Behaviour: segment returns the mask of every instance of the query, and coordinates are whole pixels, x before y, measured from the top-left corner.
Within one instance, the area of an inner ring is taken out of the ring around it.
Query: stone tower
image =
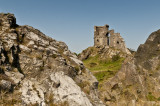
[[[103,47],[105,46],[110,47],[121,50],[121,51],[125,53],[130,54],[130,53],[125,44],[125,42],[123,38],[121,37],[120,33],[115,33],[114,30],[109,30],[109,25],[105,24],[107,25],[101,26],[94,26],[94,46],[96,47],[103,46]]]
[[[108,37],[109,31],[109,25],[106,25],[102,26],[94,26],[94,46],[109,46],[109,35]]]

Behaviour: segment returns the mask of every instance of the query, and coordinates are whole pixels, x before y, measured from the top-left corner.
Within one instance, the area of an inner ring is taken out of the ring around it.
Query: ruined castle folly
[[[125,53],[130,54],[129,50],[127,49],[125,43],[124,39],[120,36],[120,33],[114,33],[114,32],[113,28],[112,30],[109,30],[109,25],[105,24],[107,25],[101,26],[94,26],[94,45],[95,47],[104,46],[112,47],[116,49],[118,49]]]

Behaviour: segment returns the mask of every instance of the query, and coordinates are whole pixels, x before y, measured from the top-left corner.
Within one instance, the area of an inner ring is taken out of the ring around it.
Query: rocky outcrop
[[[140,65],[144,68],[148,70],[156,70],[157,66],[159,65],[159,61],[160,57],[159,58],[160,48],[160,30],[153,32],[148,38],[145,43],[145,44],[140,45],[135,56],[137,65],[139,64]]]
[[[103,60],[112,59],[114,56],[119,55],[121,57],[125,58],[129,56],[132,56],[132,54],[128,54],[123,52],[122,51],[111,47],[104,46],[101,46],[97,47],[89,47],[86,49],[82,51],[83,52],[79,54],[78,57],[80,60],[85,60],[89,58],[89,57],[93,57],[99,55],[102,61]]]
[[[1,97],[0,104],[9,105],[7,104],[24,105],[38,105],[43,106],[47,105],[78,106],[103,106],[103,103],[99,99],[97,92],[98,82],[94,76],[84,67],[83,63],[79,60],[75,54],[69,51],[67,46],[64,42],[57,41],[49,37],[48,37],[38,30],[32,27],[28,26],[20,26],[16,24],[16,19],[13,14],[5,14],[1,13],[0,16],[0,83]]]
[[[160,97],[160,90],[159,92],[160,84],[160,77],[159,79],[160,71],[160,66],[159,68],[160,62],[160,44],[160,30],[153,32],[149,37],[145,43],[138,48],[137,52],[134,57],[129,57],[125,60],[123,65],[120,71],[112,78],[103,84],[103,88],[106,88],[100,90],[101,98],[104,102],[110,106],[116,106],[114,105],[123,106],[143,106],[160,105],[160,101],[159,103]]]

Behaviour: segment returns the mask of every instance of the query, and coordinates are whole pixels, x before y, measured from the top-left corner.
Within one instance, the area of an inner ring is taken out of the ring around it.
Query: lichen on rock
[[[2,99],[0,101],[1,104],[7,105],[11,104],[16,105],[35,105],[43,106],[48,105],[81,106],[103,106],[103,104],[100,100],[97,94],[97,88],[93,87],[94,83],[98,83],[95,77],[84,67],[83,63],[79,60],[77,56],[69,50],[66,44],[60,41],[56,41],[56,40],[45,35],[38,30],[30,26],[24,25],[26,26],[20,26],[16,24],[16,19],[13,14],[7,13],[9,14],[1,13],[0,16],[0,77],[0,90],[5,92]],[[88,93],[84,92],[82,87],[77,84],[87,82],[88,82],[84,87],[88,88]],[[8,95],[13,95],[9,97]]]

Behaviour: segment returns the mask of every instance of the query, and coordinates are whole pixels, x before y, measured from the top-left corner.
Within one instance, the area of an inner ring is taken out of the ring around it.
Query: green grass
[[[83,61],[84,65],[92,72],[99,82],[103,82],[101,81],[106,80],[111,77],[114,76],[121,67],[124,60],[124,58],[122,58],[116,55],[115,57],[114,55],[112,59],[107,59],[103,60],[99,58],[99,55],[97,55],[93,57],[89,57],[88,59]]]
[[[125,58],[120,58],[115,61],[116,60],[112,61],[111,59],[105,60],[101,60],[98,55],[97,56],[88,58],[88,59],[83,61],[84,65],[91,71],[93,72],[94,71],[106,71],[111,70],[109,71],[119,70],[121,67],[122,63],[124,59]]]
[[[148,101],[156,101],[157,99],[157,98],[153,96],[151,92],[149,92],[146,98],[147,98]]]
[[[156,98],[155,95],[154,97],[150,91],[146,97],[148,101],[160,101],[160,97]]]
[[[101,82],[108,79],[109,78],[113,76],[114,76],[117,71],[111,71],[110,70],[106,71],[98,72],[94,73],[94,75],[97,79],[100,83]]]

